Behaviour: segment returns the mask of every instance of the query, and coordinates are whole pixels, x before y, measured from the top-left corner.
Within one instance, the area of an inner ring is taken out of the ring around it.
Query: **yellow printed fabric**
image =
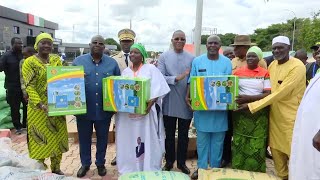
[[[68,151],[68,138],[66,121],[65,116],[48,117],[46,113],[42,110],[37,107],[37,104],[40,102],[47,104],[47,91],[46,64],[43,64],[41,60],[34,55],[25,60],[23,64],[22,71],[23,78],[25,82],[27,94],[29,95],[27,123],[28,129],[28,145],[30,158],[37,159],[42,159],[50,157],[56,157],[63,153]],[[62,66],[62,64],[59,56],[55,55],[50,55],[49,66]]]
[[[236,70],[247,65],[247,63],[246,59],[241,59],[238,57],[234,57],[236,58],[233,58],[231,62],[232,62],[232,73],[236,72],[234,71]],[[267,69],[267,64],[265,60],[263,59],[261,59],[258,64],[261,67],[265,69]]]
[[[254,113],[269,105],[270,105],[269,134],[269,146],[282,152],[288,155],[290,155],[291,142],[294,124],[298,107],[303,96],[306,86],[306,79],[305,72],[306,74],[306,69],[302,62],[295,58],[291,57],[286,63],[282,64],[278,64],[277,59],[270,64],[269,69],[271,85],[271,94],[268,96],[258,101],[251,103],[248,105],[251,112]]]

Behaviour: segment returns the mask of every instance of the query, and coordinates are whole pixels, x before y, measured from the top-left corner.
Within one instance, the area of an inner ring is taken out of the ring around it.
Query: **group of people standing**
[[[230,161],[232,168],[260,172],[266,172],[265,160],[268,136],[277,175],[283,179],[288,179],[288,163],[290,158],[292,137],[297,111],[306,87],[306,67],[300,60],[289,56],[290,46],[289,38],[284,36],[275,37],[272,42],[273,60],[267,68],[267,63],[260,48],[251,43],[249,35],[239,35],[235,37],[234,48],[234,55],[231,48],[224,52],[225,56],[218,53],[221,46],[221,39],[215,35],[209,36],[206,43],[207,53],[200,56],[195,57],[184,50],[186,39],[185,33],[180,30],[174,31],[171,41],[173,49],[162,53],[158,61],[157,67],[146,63],[147,52],[142,44],[134,43],[135,33],[129,29],[122,29],[118,34],[122,52],[113,57],[104,54],[105,46],[105,39],[99,35],[94,36],[89,44],[90,53],[77,57],[71,65],[84,67],[85,77],[85,90],[87,102],[87,113],[82,115],[76,115],[79,140],[81,167],[77,173],[77,177],[84,177],[89,170],[92,163],[91,156],[92,132],[95,127],[97,140],[96,147],[96,165],[100,176],[106,175],[105,160],[108,138],[108,132],[112,116],[115,117],[117,154],[112,164],[117,165],[119,173],[123,174],[139,171],[154,171],[161,170],[162,158],[165,153],[165,164],[162,170],[170,171],[177,159],[177,168],[186,174],[190,174],[190,170],[186,165],[189,127],[193,118],[197,132],[197,140],[198,168],[205,169],[209,167],[216,168],[223,166],[224,161],[227,165]],[[48,117],[46,70],[46,66],[63,66],[59,56],[51,54],[53,39],[48,33],[41,33],[36,39],[33,52],[21,62],[22,41],[18,38],[13,39],[12,43],[13,47],[11,52],[0,59],[0,70],[6,72],[6,88],[8,92],[7,98],[12,110],[12,115],[17,133],[27,126],[28,136],[28,145],[30,157],[44,163],[45,158],[51,158],[51,169],[53,173],[63,174],[60,167],[63,152],[68,152],[68,136],[65,116]],[[102,79],[109,76],[143,77],[151,80],[151,94],[147,104],[146,115],[140,115],[120,112],[116,113],[103,111],[102,98]],[[213,76],[215,75],[235,75],[239,77],[239,95],[236,101],[239,108],[234,111],[192,111],[189,86],[191,76]],[[24,102],[24,117],[28,123],[19,124],[20,117],[15,109],[20,107],[20,102]],[[178,127],[178,138],[177,151],[175,147],[175,137],[176,127]],[[198,179],[198,169],[190,177],[194,179]],[[317,70],[318,65],[317,60],[313,67],[313,71]],[[18,80],[13,76],[8,75],[17,73]]]

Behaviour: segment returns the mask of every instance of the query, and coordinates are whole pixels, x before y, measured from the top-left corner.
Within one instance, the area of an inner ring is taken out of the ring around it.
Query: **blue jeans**
[[[95,128],[97,141],[96,146],[96,159],[95,164],[98,166],[104,165],[106,160],[105,161],[106,149],[107,151],[108,134],[111,118],[109,119],[96,121],[86,120],[77,120],[77,125],[79,141],[80,153],[80,157],[82,166],[90,166],[92,162],[91,159],[91,149],[92,139],[93,127]]]

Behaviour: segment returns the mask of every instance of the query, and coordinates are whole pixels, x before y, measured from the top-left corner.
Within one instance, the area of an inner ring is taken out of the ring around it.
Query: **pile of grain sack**
[[[0,72],[0,129],[11,129],[15,126],[13,126],[10,114],[10,108],[6,100],[6,91],[4,88],[5,76],[4,72]]]
[[[63,175],[59,175],[46,171],[44,166],[36,160],[29,158],[28,154],[20,154],[13,150],[12,146],[13,144],[10,138],[6,137],[0,137],[0,180],[14,180],[18,179],[29,180],[79,180],[78,178],[72,177],[68,177]]]

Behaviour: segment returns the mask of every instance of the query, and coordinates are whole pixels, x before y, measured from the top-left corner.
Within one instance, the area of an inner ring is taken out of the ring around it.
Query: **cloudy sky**
[[[0,0],[0,5],[39,16],[59,24],[59,29],[56,33],[56,37],[63,39],[63,42],[89,43],[91,36],[98,34],[98,6],[100,11],[99,30],[102,36],[117,39],[117,34],[120,29],[129,27],[130,23],[130,19],[132,19],[132,28],[137,34],[136,41],[143,43],[148,50],[158,50],[162,51],[168,49],[170,40],[173,32],[180,29],[186,32],[188,43],[193,42],[192,30],[195,26],[196,8],[196,0],[94,0],[27,0]],[[288,19],[294,18],[294,12],[298,18],[303,17],[310,17],[312,13],[320,10],[320,0],[272,0],[266,3],[262,0],[204,0],[203,17],[203,26],[207,29],[217,28],[217,32],[222,34],[227,33],[246,34],[253,33],[254,29],[267,27],[269,24],[284,22]],[[204,30],[201,34],[209,34],[210,30]]]

